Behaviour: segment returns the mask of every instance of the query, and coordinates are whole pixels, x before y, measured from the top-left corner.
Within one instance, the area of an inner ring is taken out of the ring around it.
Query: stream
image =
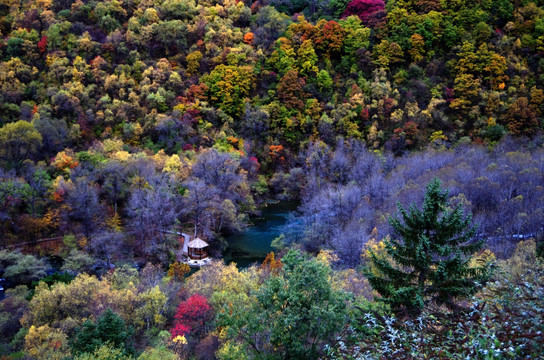
[[[299,203],[295,201],[279,201],[281,202],[271,203],[261,209],[261,215],[250,219],[251,225],[241,232],[232,235],[226,238],[229,245],[224,254],[224,260],[228,265],[232,262],[236,263],[239,268],[244,268],[248,267],[254,263],[262,263],[268,253],[275,250],[270,246],[272,241],[282,233],[289,217],[290,213],[296,211]],[[1,286],[7,285],[0,279],[0,301],[6,296]]]
[[[291,212],[296,211],[299,203],[295,201],[280,201],[280,202],[269,204],[261,209],[261,215],[250,219],[252,225],[248,226],[245,230],[225,238],[230,245],[224,254],[224,261],[228,264],[232,262],[236,263],[239,268],[245,268],[256,262],[261,264],[268,253],[275,250],[270,246],[272,241],[282,233]]]

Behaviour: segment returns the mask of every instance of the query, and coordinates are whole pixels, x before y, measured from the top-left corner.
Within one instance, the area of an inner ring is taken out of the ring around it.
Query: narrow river
[[[300,203],[293,201],[282,201],[269,204],[261,209],[261,216],[250,219],[252,225],[248,226],[244,231],[230,236],[226,239],[229,243],[229,247],[224,254],[224,261],[228,264],[234,261],[239,268],[244,268],[249,266],[254,263],[262,263],[268,253],[274,250],[270,245],[272,241],[282,233],[291,212],[295,211]],[[5,297],[4,291],[0,290],[0,300]],[[4,283],[0,282],[0,289]]]
[[[239,268],[244,268],[256,262],[260,264],[273,249],[270,245],[273,240],[281,234],[287,222],[290,213],[296,210],[299,203],[294,201],[281,201],[276,203],[270,204],[262,209],[261,216],[250,219],[252,225],[241,232],[230,236],[225,240],[230,244],[224,255],[224,261],[227,263],[235,262]]]

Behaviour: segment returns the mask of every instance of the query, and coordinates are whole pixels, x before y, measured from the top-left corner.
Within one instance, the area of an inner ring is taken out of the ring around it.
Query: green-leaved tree
[[[261,359],[317,359],[324,345],[332,340],[336,334],[342,330],[347,319],[347,294],[332,288],[329,282],[330,268],[315,258],[311,259],[297,251],[291,250],[280,260],[283,265],[280,273],[267,280],[257,292],[255,302],[244,300],[241,295],[231,299],[232,302],[221,311],[218,317],[220,325],[227,329],[228,336],[233,340],[240,341],[250,358]],[[238,353],[235,358],[244,358]]]
[[[130,354],[134,351],[129,341],[132,334],[132,329],[127,328],[123,319],[109,308],[94,322],[87,320],[76,333],[71,344],[72,350],[75,354],[92,353],[96,350],[105,345],[109,345],[117,349],[121,350],[123,354]]]
[[[18,169],[24,160],[33,156],[38,152],[42,144],[42,135],[36,130],[32,124],[23,120],[21,120],[16,122],[7,124],[0,128],[0,159],[6,161],[7,165]]]
[[[448,191],[441,188],[441,182],[436,178],[427,185],[423,207],[419,210],[413,203],[407,212],[399,203],[398,207],[402,220],[390,217],[389,221],[394,231],[393,237],[385,240],[386,256],[381,256],[371,252],[371,261],[365,272],[371,285],[381,296],[381,300],[390,305],[395,312],[410,315],[418,315],[424,307],[431,304],[444,305],[455,311],[461,310],[455,299],[467,297],[475,293],[489,275],[488,267],[470,267],[471,256],[482,247],[483,242],[474,239],[476,228],[472,223],[471,215],[466,216],[459,205],[451,208],[448,199]]]

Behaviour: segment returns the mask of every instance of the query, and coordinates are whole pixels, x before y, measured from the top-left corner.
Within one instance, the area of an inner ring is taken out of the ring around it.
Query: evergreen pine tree
[[[132,345],[128,342],[132,334],[132,330],[127,328],[123,319],[109,308],[97,319],[96,323],[88,320],[77,331],[71,343],[72,350],[75,354],[92,353],[97,349],[106,344],[122,350],[124,354],[129,354],[133,352]]]
[[[371,265],[364,271],[371,285],[381,296],[381,300],[390,305],[394,311],[411,315],[418,315],[424,307],[430,304],[444,305],[453,310],[460,310],[454,299],[470,296],[477,291],[479,283],[485,282],[489,275],[488,269],[483,267],[471,268],[469,264],[472,254],[481,249],[483,242],[474,240],[476,227],[471,224],[472,216],[466,216],[459,205],[450,210],[448,199],[448,191],[441,189],[441,182],[436,178],[427,185],[423,207],[420,211],[413,203],[407,212],[399,203],[398,207],[402,220],[390,217],[389,222],[393,229],[394,237],[385,239],[386,256],[380,256],[371,252]]]

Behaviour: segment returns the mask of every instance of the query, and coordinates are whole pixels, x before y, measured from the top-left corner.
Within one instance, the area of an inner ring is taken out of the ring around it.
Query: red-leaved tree
[[[317,49],[326,53],[329,55],[333,52],[338,52],[341,50],[343,41],[346,34],[346,30],[338,23],[332,20],[323,24],[320,28],[318,32],[314,37],[313,41]]]
[[[385,5],[383,0],[352,0],[347,6],[341,18],[345,18],[352,15],[357,15],[365,25],[367,25],[372,15],[377,12],[385,9]]]
[[[211,313],[211,309],[206,298],[201,295],[195,294],[190,297],[179,305],[175,317],[174,327],[170,331],[173,338],[180,336],[184,336],[191,332],[196,332],[202,328],[203,328]]]
[[[47,36],[43,36],[40,41],[39,40],[37,46],[40,53],[43,54],[47,51],[47,48],[48,40]]]

